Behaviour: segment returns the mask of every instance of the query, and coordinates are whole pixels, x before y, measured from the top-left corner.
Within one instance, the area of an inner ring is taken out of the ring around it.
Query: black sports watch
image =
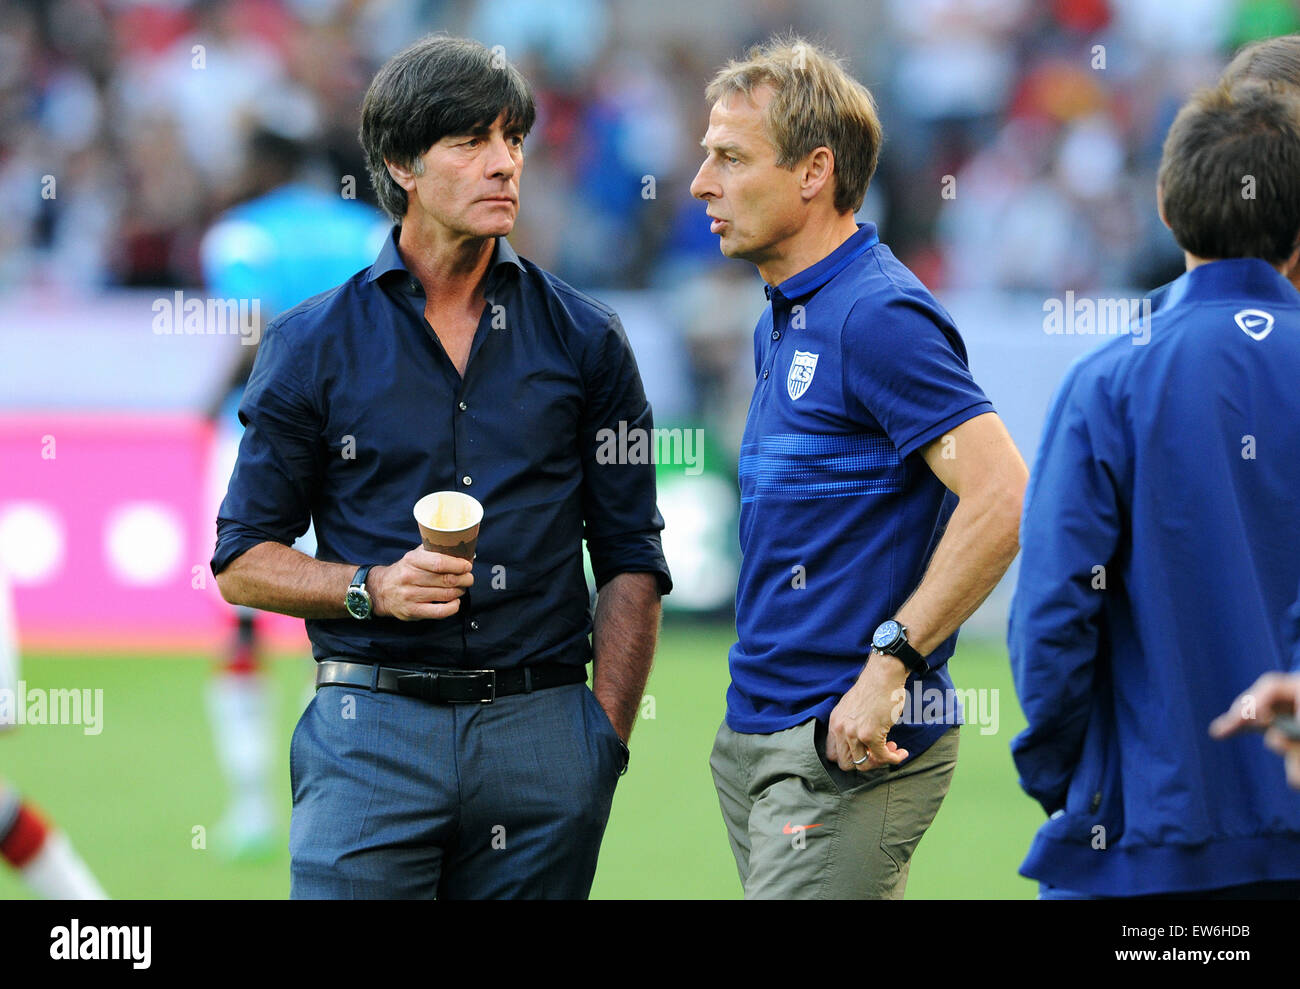
[[[354,576],[345,596],[345,605],[349,613],[355,618],[361,620],[371,619],[373,614],[373,603],[365,584],[369,572],[374,564],[360,566]]]
[[[925,659],[907,642],[907,628],[894,619],[890,619],[879,625],[873,634],[872,645],[875,650],[898,658],[914,674],[922,676],[929,672],[929,667]]]

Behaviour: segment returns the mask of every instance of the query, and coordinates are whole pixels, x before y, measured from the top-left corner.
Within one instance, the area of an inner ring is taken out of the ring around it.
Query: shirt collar
[[[402,258],[397,245],[400,232],[400,225],[394,225],[383,245],[376,260],[370,269],[365,282],[372,282],[396,270],[409,277],[410,273]],[[490,273],[495,274],[505,265],[513,265],[522,271],[524,267],[519,257],[507,240],[503,237],[496,237],[493,255],[488,268]]]
[[[857,224],[857,231],[826,257],[800,272],[786,279],[774,288],[765,284],[765,293],[770,300],[775,292],[786,299],[791,300],[808,295],[822,287],[858,257],[879,243],[876,225],[870,223]]]
[[[1221,301],[1225,299],[1246,298],[1283,303],[1300,303],[1293,285],[1274,268],[1262,259],[1252,257],[1223,259],[1205,263],[1189,271],[1173,282],[1161,308],[1165,309],[1173,305],[1201,301]]]

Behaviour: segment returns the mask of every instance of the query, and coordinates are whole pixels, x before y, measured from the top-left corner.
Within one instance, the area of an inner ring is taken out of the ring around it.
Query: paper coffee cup
[[[415,504],[413,512],[419,528],[424,549],[472,561],[484,509],[478,501],[469,495],[455,491],[442,491],[425,495]]]

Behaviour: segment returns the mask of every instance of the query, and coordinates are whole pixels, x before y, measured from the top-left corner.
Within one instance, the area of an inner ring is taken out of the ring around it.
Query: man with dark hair
[[[1185,253],[1187,273],[1174,283],[1145,335],[1111,340],[1075,363],[1053,399],[1027,498],[1021,534],[1022,560],[1008,637],[1015,683],[1028,725],[1011,746],[1023,787],[1048,812],[1020,872],[1040,881],[1043,898],[1154,896],[1259,897],[1300,895],[1300,804],[1278,784],[1272,757],[1249,739],[1213,742],[1205,728],[1230,699],[1266,672],[1290,668],[1283,618],[1300,584],[1300,558],[1290,537],[1300,516],[1300,397],[1294,378],[1300,363],[1300,298],[1287,280],[1300,262],[1300,101],[1282,89],[1239,85],[1200,92],[1180,111],[1165,142],[1157,192],[1160,213]]]
[[[1216,737],[1225,738],[1249,728],[1266,730],[1265,745],[1284,757],[1286,778],[1292,787],[1300,790],[1300,739],[1285,734],[1272,724],[1278,714],[1296,715],[1300,693],[1300,597],[1287,615],[1292,672],[1288,674],[1266,673],[1214,722],[1211,733]],[[1254,83],[1300,87],[1300,33],[1251,42],[1240,49],[1219,78],[1229,86]],[[1300,266],[1291,274],[1292,285],[1300,289]],[[1152,293],[1160,305],[1167,291],[1167,286]]]
[[[1242,47],[1221,73],[1218,83],[1231,89],[1241,85],[1255,85],[1264,84],[1272,86],[1300,87],[1300,35],[1293,34],[1254,42]],[[1158,309],[1166,304],[1172,281],[1149,292],[1152,310]],[[1291,276],[1292,284],[1300,290],[1300,270]]]
[[[660,547],[653,464],[598,464],[597,437],[603,430],[650,430],[653,424],[636,365],[616,314],[516,255],[507,241],[518,207],[524,140],[536,114],[528,84],[512,65],[473,41],[433,36],[395,55],[376,75],[363,103],[361,136],[377,195],[396,225],[375,263],[332,291],[306,301],[274,321],[266,332],[239,416],[248,426],[221,516],[213,569],[226,600],[304,617],[318,663],[317,693],[296,727],[290,755],[294,808],[291,830],[292,897],[585,897],[656,642],[660,596],[672,586]],[[418,547],[413,503],[428,492],[451,489],[473,495],[485,508],[474,564]],[[599,594],[593,623],[580,550],[585,535]],[[288,546],[313,520],[320,550],[313,561]],[[594,693],[585,686],[585,663],[595,659]]]
[[[874,225],[854,222],[876,164],[882,134],[873,98],[833,57],[799,38],[775,40],[721,70],[706,92],[713,105],[692,194],[705,202],[724,255],[756,264],[771,303],[755,330],[755,385],[740,456],[742,562],[727,708],[710,761],[728,835],[746,898],[902,898],[914,849],[940,809],[956,764],[961,713],[947,667],[959,627],[993,588],[1013,558],[1026,468],[991,404],[970,375],[963,342],[946,311],[878,239]]]

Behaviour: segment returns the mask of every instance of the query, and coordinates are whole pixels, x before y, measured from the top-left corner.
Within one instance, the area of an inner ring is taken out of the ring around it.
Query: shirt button
[[[472,483],[472,479],[470,475],[466,475],[462,477],[461,481],[464,486],[470,486]]]
[[[479,627],[476,620],[472,620],[469,624],[470,630],[477,631]]]
[[[769,372],[768,370],[764,370],[762,376],[766,380],[769,376]]]
[[[779,331],[774,329],[771,335],[773,340],[779,340],[781,335]]]
[[[461,401],[457,404],[460,411],[466,411],[468,407],[466,402]]]

